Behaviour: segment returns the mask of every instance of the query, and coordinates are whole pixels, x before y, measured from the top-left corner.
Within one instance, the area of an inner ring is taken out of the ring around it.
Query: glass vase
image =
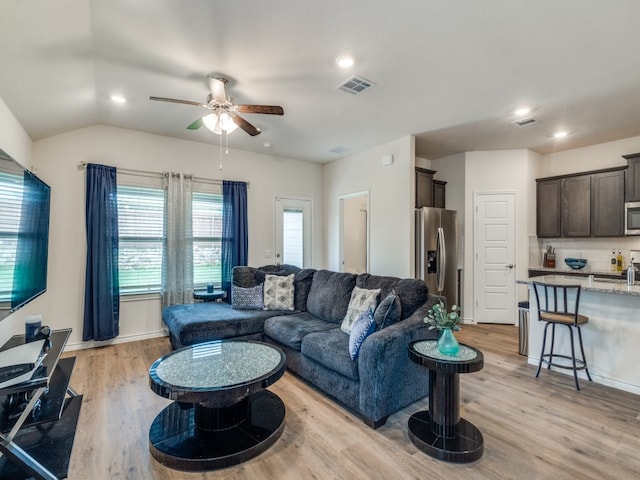
[[[443,328],[437,342],[438,351],[445,355],[456,355],[459,350],[459,344],[455,337],[451,328]]]

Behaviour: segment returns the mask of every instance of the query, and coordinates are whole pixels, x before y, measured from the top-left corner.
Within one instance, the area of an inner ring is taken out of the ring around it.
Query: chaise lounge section
[[[176,348],[205,341],[228,339],[261,339],[282,348],[286,352],[288,369],[356,413],[372,428],[377,428],[385,423],[389,415],[428,395],[428,371],[410,361],[407,350],[409,343],[415,340],[435,338],[435,332],[428,330],[423,320],[430,308],[438,302],[439,297],[428,294],[426,286],[421,280],[362,274],[339,273],[326,270],[303,270],[284,265],[260,267],[235,267],[233,274],[234,288],[250,288],[263,283],[267,275],[294,276],[294,310],[239,310],[226,303],[203,303],[168,307],[163,312],[163,318],[169,329],[172,347]],[[375,322],[375,330],[362,340],[357,356],[353,359],[353,335],[344,332],[344,319],[353,304],[353,293],[365,292],[376,297],[375,307],[370,309]]]

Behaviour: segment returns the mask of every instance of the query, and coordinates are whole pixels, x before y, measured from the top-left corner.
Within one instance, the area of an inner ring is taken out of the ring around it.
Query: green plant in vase
[[[453,305],[450,312],[448,312],[443,302],[439,299],[439,303],[433,306],[429,311],[423,321],[429,325],[429,330],[436,329],[440,332],[437,343],[438,349],[443,355],[456,355],[459,350],[459,345],[452,331],[459,331],[460,327],[458,324],[460,319],[458,306]]]

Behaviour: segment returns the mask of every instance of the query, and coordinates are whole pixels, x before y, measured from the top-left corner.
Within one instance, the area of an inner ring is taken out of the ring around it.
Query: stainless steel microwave
[[[626,202],[625,205],[625,235],[640,235],[640,202]]]

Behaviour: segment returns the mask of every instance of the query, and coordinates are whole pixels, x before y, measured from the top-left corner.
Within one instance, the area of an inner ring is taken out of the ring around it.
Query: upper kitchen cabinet
[[[557,238],[561,236],[561,193],[562,179],[551,179],[547,180],[541,179],[537,181],[537,207],[536,211],[537,231],[538,237],[544,237]]]
[[[563,237],[588,237],[591,233],[591,179],[590,175],[582,175],[562,179],[562,200],[561,229]]]
[[[537,235],[542,238],[579,237],[611,237],[624,235],[624,215],[625,167],[618,167],[609,169],[541,179],[537,179]]]
[[[627,159],[628,165],[626,184],[626,202],[633,202],[640,201],[640,153],[634,153],[636,154],[623,155],[623,158]]]
[[[415,170],[415,190],[416,208],[427,207],[433,207],[433,177],[436,172],[432,170],[416,167]]]
[[[606,172],[591,175],[591,198],[592,202],[591,209],[591,234],[595,237],[624,236],[624,203],[625,179],[624,170],[617,170],[615,171]]]
[[[445,204],[446,184],[448,182],[437,180],[433,180],[433,206],[437,208],[445,208]]]

